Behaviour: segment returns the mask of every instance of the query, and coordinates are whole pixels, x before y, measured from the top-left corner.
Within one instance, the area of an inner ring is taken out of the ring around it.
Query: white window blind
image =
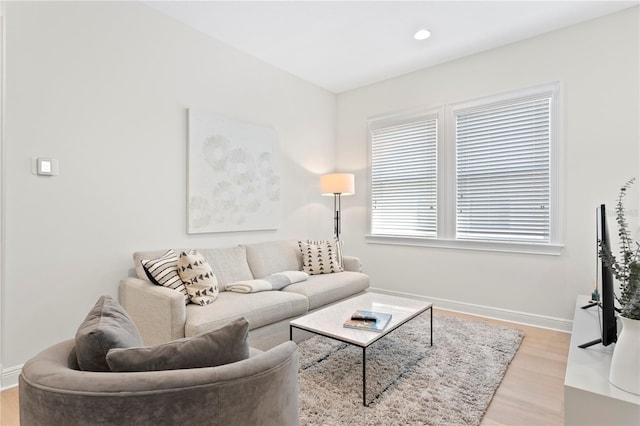
[[[393,123],[377,124],[371,125],[371,234],[376,235],[386,235],[424,237],[435,237],[437,232],[437,156],[438,122],[436,115],[418,117]]]
[[[550,161],[552,92],[547,92],[524,98],[455,111],[456,153],[456,239],[517,242],[550,243]]]

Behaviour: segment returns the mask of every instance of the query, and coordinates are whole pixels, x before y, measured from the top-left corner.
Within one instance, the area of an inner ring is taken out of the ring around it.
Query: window
[[[438,121],[437,115],[430,114],[407,118],[403,120],[382,121],[371,124],[371,232],[378,235],[396,235],[420,237],[436,237],[437,225],[437,161]]]
[[[557,254],[559,250],[558,165],[557,120],[558,84],[543,86],[446,106],[447,114],[434,113],[380,118],[370,121],[371,171],[370,242],[435,245],[447,247],[491,249]],[[437,131],[442,124],[447,132]]]
[[[548,243],[550,236],[550,137],[551,92],[525,99],[518,99],[507,102],[454,110],[455,123],[456,167],[456,239],[462,239],[539,242]]]

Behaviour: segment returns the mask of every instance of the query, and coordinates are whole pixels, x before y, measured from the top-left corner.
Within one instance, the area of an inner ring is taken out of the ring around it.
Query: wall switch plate
[[[54,176],[58,175],[58,162],[56,159],[39,157],[32,160],[32,173],[41,176]]]
[[[43,175],[50,175],[52,171],[52,167],[51,160],[49,159],[44,159],[40,158],[37,160],[38,174]]]

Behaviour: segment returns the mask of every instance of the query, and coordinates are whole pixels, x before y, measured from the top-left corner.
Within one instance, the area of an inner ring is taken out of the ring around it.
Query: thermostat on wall
[[[58,162],[56,159],[39,157],[32,160],[32,173],[43,176],[54,176],[58,175]]]

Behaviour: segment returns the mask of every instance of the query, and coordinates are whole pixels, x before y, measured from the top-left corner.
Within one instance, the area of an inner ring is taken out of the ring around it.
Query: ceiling
[[[223,42],[303,79],[335,93],[339,93],[465,56],[521,40],[638,5],[640,1],[516,1],[507,1],[143,1],[149,6]],[[420,28],[431,30],[432,36],[424,41],[416,41],[412,35]]]

